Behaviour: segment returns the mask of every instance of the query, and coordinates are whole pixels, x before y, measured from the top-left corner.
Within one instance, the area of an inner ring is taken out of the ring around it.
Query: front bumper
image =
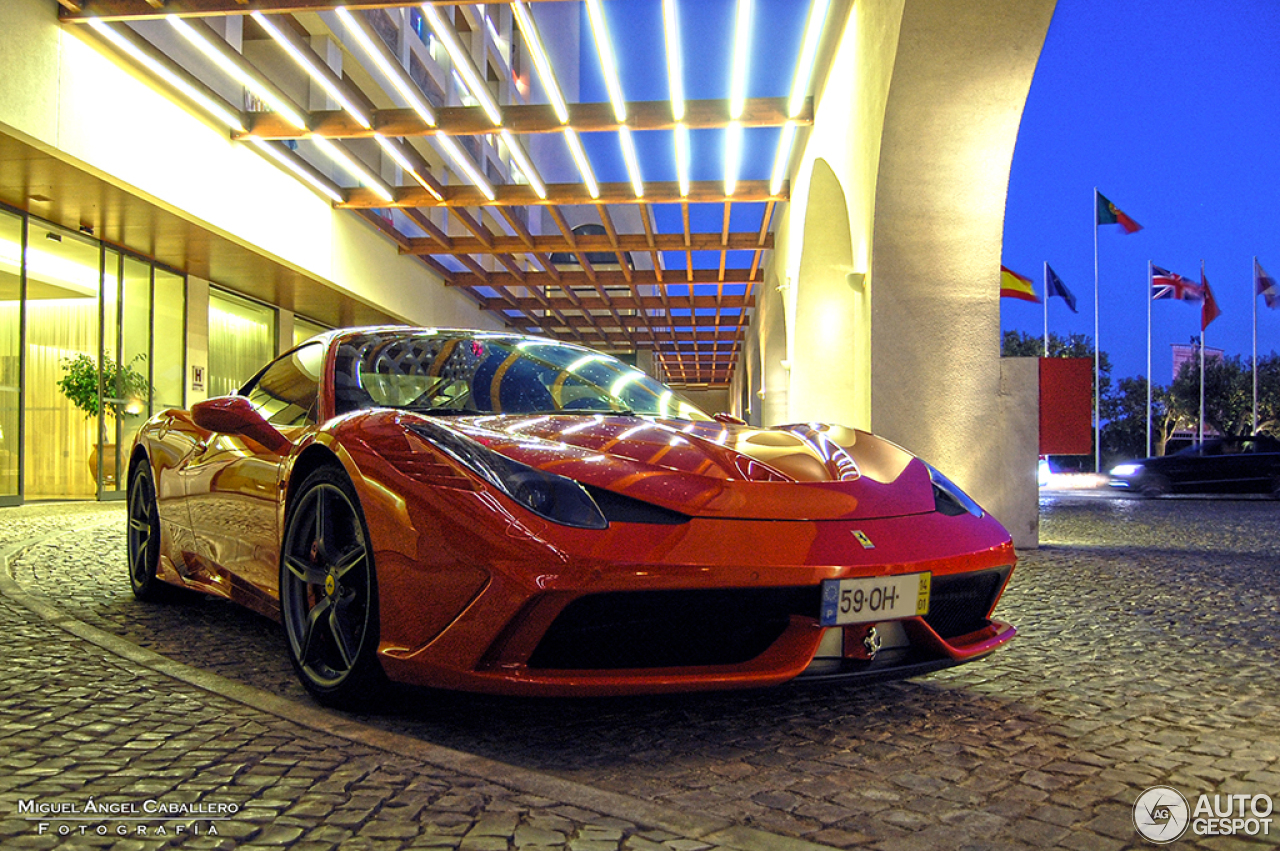
[[[801,522],[698,520],[674,528],[619,523],[604,531],[557,530],[555,561],[490,564],[488,583],[442,632],[416,645],[384,641],[380,654],[388,676],[398,681],[472,691],[532,695],[608,695],[758,687],[791,681],[910,676],[980,658],[1011,640],[1017,630],[989,617],[1010,576],[1015,559],[1007,534],[991,519],[932,514],[864,521]],[[847,636],[863,628],[823,628],[818,621],[822,580],[926,571],[934,576],[930,614],[898,621],[888,630],[905,639],[867,658]],[[876,542],[873,548],[858,547],[854,532]],[[831,656],[837,633],[841,650]]]

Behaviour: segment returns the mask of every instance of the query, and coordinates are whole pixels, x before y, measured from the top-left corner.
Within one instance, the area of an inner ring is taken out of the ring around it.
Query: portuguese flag
[[[1118,208],[1107,198],[1095,190],[1096,206],[1096,225],[1100,226],[1106,224],[1119,224],[1128,235],[1134,233],[1143,227]]]
[[[1006,297],[1015,298],[1040,304],[1040,299],[1035,293],[1031,279],[1015,272],[1002,265],[1001,270],[1001,284],[1000,297]]]

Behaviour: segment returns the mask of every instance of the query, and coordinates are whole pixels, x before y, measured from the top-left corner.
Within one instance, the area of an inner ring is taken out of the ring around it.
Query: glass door
[[[23,216],[0,209],[0,505],[17,504],[21,499],[20,471],[21,467],[21,327],[23,278],[22,273]]]
[[[98,447],[103,428],[98,375],[101,320],[99,298],[103,274],[101,246],[69,230],[32,220],[24,253],[26,269],[26,310],[23,451],[24,499],[91,499],[97,495]],[[116,287],[113,274],[110,289]]]

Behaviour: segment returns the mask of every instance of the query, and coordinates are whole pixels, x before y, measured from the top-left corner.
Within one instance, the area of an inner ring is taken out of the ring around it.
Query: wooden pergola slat
[[[375,110],[371,116],[372,128],[363,127],[347,112],[339,110],[314,111],[306,115],[308,131],[303,132],[271,111],[249,114],[246,136],[277,140],[295,140],[315,136],[337,139],[370,138],[377,134],[394,137],[423,137],[438,134],[453,136],[487,135],[495,132],[495,126],[481,106],[449,106],[436,110],[437,125],[428,125],[414,110],[403,108]],[[614,132],[625,126],[634,131],[669,130],[676,126],[669,101],[644,101],[626,104],[626,120],[619,123],[610,103],[586,103],[569,105],[569,124],[579,132]],[[517,104],[500,107],[502,127],[516,134],[560,133],[564,127],[551,106],[543,104]],[[787,116],[788,101],[784,98],[755,98],[746,100],[742,117],[736,120],[745,127],[778,127],[790,120],[800,124],[811,124],[813,104],[810,97],[797,119]],[[692,129],[721,129],[731,124],[728,102],[724,100],[686,101],[686,113],[682,123]]]
[[[561,236],[549,234],[528,237],[496,235],[489,245],[476,238],[453,237],[446,246],[434,238],[409,238],[406,253],[417,254],[507,254],[537,252],[544,253],[575,251],[575,247]],[[727,240],[722,233],[695,233],[690,235],[690,244],[686,246],[683,234],[617,234],[617,248],[623,251],[638,252],[699,250],[747,250],[751,251],[773,249],[774,235],[768,232],[762,245],[756,232],[735,232],[727,234]],[[576,248],[583,251],[598,252],[615,250],[608,235],[578,234],[576,238]]]
[[[681,194],[679,184],[675,181],[645,183],[645,196],[637,198],[629,182],[599,183],[599,196],[593,198],[584,184],[547,184],[547,198],[540,198],[531,186],[523,184],[506,184],[495,187],[495,199],[490,199],[477,187],[466,185],[444,186],[440,200],[419,186],[403,186],[395,189],[395,198],[390,203],[372,191],[362,187],[346,190],[347,200],[336,205],[343,208],[525,206],[620,204],[703,203],[787,201],[789,197],[789,184],[784,183],[777,193],[770,192],[769,180],[744,180],[738,182],[732,196],[726,195],[723,181],[692,181],[687,196]]]
[[[584,288],[594,288],[597,282],[603,287],[631,287],[621,271],[605,270],[595,270],[595,281],[584,272],[560,270],[560,281],[555,280],[546,272],[528,272],[523,279],[519,279],[509,273],[493,272],[484,280],[470,280],[467,275],[460,273],[456,278],[455,286],[539,286],[543,287],[554,286]],[[696,269],[689,272],[690,281],[683,281],[679,284],[716,284],[721,280],[717,269]],[[725,269],[724,283],[751,283],[750,270],[737,268]],[[636,284],[643,286],[657,286],[659,282],[653,270],[638,269],[633,272]],[[692,307],[694,297],[691,295],[677,303],[677,307]],[[611,297],[601,294],[607,301]]]

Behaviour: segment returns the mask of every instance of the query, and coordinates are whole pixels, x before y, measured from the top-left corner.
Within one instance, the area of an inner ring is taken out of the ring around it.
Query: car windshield
[[[486,414],[607,413],[705,421],[710,417],[669,388],[614,357],[571,344],[536,338],[427,330],[372,332],[348,338],[339,343],[334,372],[334,394],[338,414],[380,406],[433,414]]]

